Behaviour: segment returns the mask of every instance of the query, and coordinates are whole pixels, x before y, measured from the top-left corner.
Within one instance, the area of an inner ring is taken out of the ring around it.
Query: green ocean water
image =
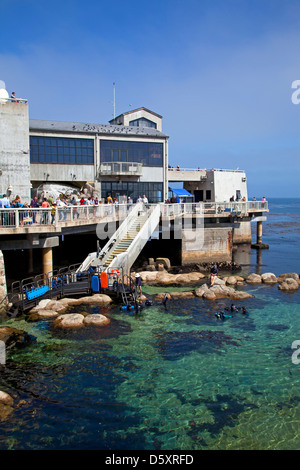
[[[277,286],[244,286],[255,297],[234,303],[239,307],[246,306],[249,316],[238,312],[225,321],[219,320],[213,314],[233,303],[228,299],[221,299],[213,302],[198,298],[185,300],[170,301],[166,309],[158,303],[144,309],[140,315],[120,310],[119,305],[106,308],[85,306],[84,311],[100,312],[110,317],[112,324],[103,328],[85,328],[75,331],[59,331],[53,328],[51,321],[28,323],[22,318],[5,322],[27,331],[37,339],[27,348],[9,352],[6,365],[0,367],[0,388],[15,397],[15,406],[8,419],[0,420],[0,449],[90,449],[113,450],[145,449],[152,450],[287,450],[300,448],[299,424],[300,414],[300,365],[292,363],[292,343],[300,338],[300,292],[289,294],[279,291]],[[243,271],[299,272],[298,253],[291,242],[289,256],[281,240],[278,245],[278,259],[285,258],[288,269],[267,252],[262,254],[261,265],[257,264],[256,252],[250,253],[249,263],[243,267]],[[266,244],[273,236],[275,245],[276,234],[266,226]],[[144,287],[148,296],[153,298],[156,289]],[[291,221],[300,217],[297,205]],[[291,227],[286,235],[292,240]]]

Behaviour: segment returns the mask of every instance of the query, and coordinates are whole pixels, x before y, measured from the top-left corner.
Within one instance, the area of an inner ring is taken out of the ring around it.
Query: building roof
[[[171,191],[175,194],[179,196],[188,196],[195,197],[185,189],[181,188],[173,188],[169,187],[170,192]]]
[[[162,116],[152,111],[147,108],[143,107],[141,107],[136,109],[128,111],[129,112],[122,113],[113,119],[108,122],[111,122],[115,120],[124,115],[132,114],[138,111],[143,110],[158,117],[162,119]]]
[[[153,128],[132,126],[110,125],[87,123],[41,120],[29,119],[29,125],[30,131],[56,132],[60,132],[92,134],[124,135],[140,136],[168,138],[167,135]]]

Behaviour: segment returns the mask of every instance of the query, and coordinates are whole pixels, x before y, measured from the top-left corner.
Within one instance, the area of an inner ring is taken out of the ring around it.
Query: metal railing
[[[100,164],[99,170],[99,174],[102,175],[142,175],[142,172],[143,166],[141,163],[131,162],[104,162]]]
[[[14,228],[46,226],[51,227],[57,227],[64,224],[68,225],[83,225],[87,223],[97,223],[103,220],[120,220],[125,219],[135,205],[119,204],[102,204],[95,206],[91,205],[77,206],[74,205],[54,208],[0,208],[0,234],[2,228]],[[242,215],[246,215],[252,212],[264,212],[268,211],[268,201],[247,201],[245,202],[221,202],[175,203],[168,204],[160,203],[160,209],[162,217],[187,214],[195,214],[207,216],[212,215],[228,216],[232,214]],[[158,204],[147,204],[149,208]]]

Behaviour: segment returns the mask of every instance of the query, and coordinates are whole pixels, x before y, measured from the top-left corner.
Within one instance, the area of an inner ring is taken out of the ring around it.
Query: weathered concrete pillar
[[[257,224],[257,244],[262,244],[262,221],[258,221]]]
[[[240,221],[239,224],[234,224],[233,233],[233,244],[247,244],[247,243],[251,244],[251,224],[249,220],[247,221]]]
[[[46,248],[42,248],[42,256],[43,274],[49,273],[48,272],[53,270],[53,264],[52,247],[48,247]]]
[[[206,228],[200,232],[200,230],[196,231],[192,229],[184,229],[182,235],[182,265],[197,263],[202,263],[220,261],[231,261],[232,257],[232,228]]]

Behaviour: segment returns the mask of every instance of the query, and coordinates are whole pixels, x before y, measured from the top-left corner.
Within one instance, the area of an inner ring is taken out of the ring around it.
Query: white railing
[[[91,205],[77,206],[74,205],[62,207],[58,207],[54,210],[51,208],[0,208],[0,234],[2,228],[34,227],[43,226],[76,225],[83,225],[86,223],[96,223],[107,218],[107,220],[118,220],[125,219],[127,216],[137,205],[117,204],[102,204],[95,206]],[[180,203],[169,204],[159,203],[161,216],[166,217],[188,214],[194,214],[207,216],[214,215],[226,216],[235,215],[246,215],[250,212],[263,212],[268,211],[268,201],[248,201],[242,202]],[[158,204],[147,204],[149,208]]]
[[[99,170],[99,174],[102,175],[109,175],[113,174],[118,175],[142,175],[142,170],[143,166],[141,163],[131,162],[104,162],[100,164]]]

